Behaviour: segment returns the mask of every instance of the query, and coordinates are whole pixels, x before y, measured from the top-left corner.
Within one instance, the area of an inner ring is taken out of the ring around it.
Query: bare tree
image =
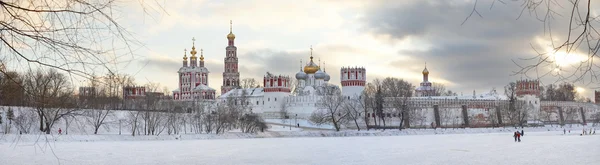
[[[547,51],[543,51],[533,48],[537,53],[534,57],[526,58],[513,62],[520,68],[513,74],[534,74],[539,78],[549,76],[555,77],[559,81],[579,81],[590,84],[598,83],[598,79],[600,66],[594,63],[594,59],[600,49],[600,33],[595,29],[599,22],[593,12],[596,7],[592,0],[572,0],[568,1],[546,0],[515,0],[511,2],[520,3],[522,8],[520,13],[514,15],[518,20],[524,14],[534,17],[543,24],[545,34],[549,36],[552,48],[552,50]],[[560,59],[553,58],[555,54],[565,54],[567,58],[583,59],[571,65],[560,65]],[[463,24],[474,14],[482,16],[479,11],[477,1],[475,1],[472,11],[466,18]],[[499,2],[504,3],[509,1],[494,0],[489,8],[494,7],[495,2]]]
[[[400,131],[403,127],[409,127],[409,125],[402,126],[403,124],[407,124],[411,121],[404,121],[406,120],[410,120],[410,114],[413,113],[408,111],[415,110],[407,108],[410,107],[408,99],[412,96],[414,90],[414,86],[410,83],[404,80],[395,78],[387,78],[382,81],[382,87],[383,93],[386,97],[390,98],[388,103],[391,104],[394,109],[393,113],[398,114],[396,115],[400,120],[399,127]]]
[[[359,122],[362,118],[361,116],[364,111],[364,109],[362,106],[361,99],[357,98],[353,98],[344,102],[343,109],[343,113],[346,114],[347,114],[348,120],[349,120],[353,121],[359,132],[360,130]]]
[[[267,126],[265,122],[259,116],[255,114],[244,114],[240,119],[240,128],[243,133],[254,133],[260,131],[262,132]]]
[[[33,124],[36,120],[36,114],[33,112],[31,111],[21,110],[18,115],[15,119],[14,122],[20,133],[29,133]]]
[[[591,126],[595,126],[599,124],[600,124],[600,113],[596,113],[590,116],[592,117],[590,118],[591,120],[594,124]]]
[[[433,96],[442,96],[446,94],[447,94],[446,88],[444,84],[438,83],[434,83],[433,82],[432,87],[434,91]]]
[[[77,111],[75,99],[72,96],[73,91],[65,76],[59,73],[55,70],[50,70],[46,72],[39,70],[36,72],[29,72],[24,84],[28,95],[28,100],[35,109],[38,115],[40,123],[40,131],[46,132],[46,134],[50,134],[50,130],[56,121],[60,119],[64,116],[71,115]]]
[[[488,119],[489,123],[492,127],[493,128],[498,127],[499,123],[498,119],[498,115],[495,111],[490,109],[488,112]]]
[[[243,89],[252,88],[256,88],[260,87],[260,84],[256,79],[252,78],[245,78],[241,80],[241,86],[239,86]]]
[[[2,97],[2,100],[0,101],[0,105],[15,106],[22,106],[24,105],[25,97],[25,92],[23,86],[23,76],[16,72],[10,72],[3,69],[5,73],[0,73],[0,97]]]
[[[330,123],[335,127],[336,131],[340,131],[341,125],[345,122],[346,116],[349,114],[344,113],[343,106],[346,100],[340,93],[332,95],[323,95],[321,99],[318,101],[317,105],[319,108],[319,110],[314,111],[310,118],[312,122],[319,124]]]
[[[8,56],[17,61],[25,61],[30,64],[47,67],[85,77],[90,79],[92,70],[106,69],[112,73],[107,64],[118,64],[128,57],[134,57],[133,50],[141,45],[115,18],[125,13],[116,9],[120,6],[126,6],[130,7],[129,2],[110,1],[66,1],[62,2],[48,1],[28,1],[4,0],[0,3],[0,27],[0,49],[4,50],[3,55]],[[158,12],[157,8],[140,2],[145,14],[152,12]]]
[[[359,98],[359,106],[361,106],[363,110],[364,116],[364,121],[367,129],[369,129],[370,118],[369,114],[375,114],[369,112],[374,112],[376,100],[377,87],[372,83],[368,83],[365,88],[365,89]],[[374,124],[377,125],[374,117]]]
[[[578,113],[577,109],[569,108],[567,110],[566,108],[564,112],[565,116],[564,117],[565,123],[569,123],[570,125],[574,123],[575,123],[575,116],[576,118]]]
[[[130,126],[132,134],[130,135],[135,136],[136,132],[137,132],[139,136],[140,133],[138,131],[140,123],[139,121],[140,117],[140,114],[144,112],[138,111],[128,111],[127,115],[128,119],[129,120],[127,120]]]
[[[87,122],[93,126],[94,130],[94,134],[97,134],[99,129],[105,122],[104,122],[106,118],[107,117],[112,114],[110,110],[88,110],[84,112],[84,114],[86,121]]]

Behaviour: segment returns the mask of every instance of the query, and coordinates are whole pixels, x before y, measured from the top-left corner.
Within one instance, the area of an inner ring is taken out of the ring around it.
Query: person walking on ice
[[[58,134],[61,135],[62,133],[62,131],[60,127],[58,130]]]
[[[520,138],[520,132],[519,131],[515,131],[513,136],[515,140],[516,143],[517,141],[520,142],[521,141]]]

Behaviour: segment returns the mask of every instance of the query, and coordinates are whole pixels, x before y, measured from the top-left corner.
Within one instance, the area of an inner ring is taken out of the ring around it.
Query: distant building
[[[420,83],[420,86],[415,89],[415,96],[418,97],[423,97],[434,96],[435,94],[435,90],[433,87],[431,82],[429,82],[428,76],[429,72],[426,66],[422,72],[423,76],[423,82]],[[411,96],[406,96],[409,97]]]
[[[200,50],[200,54],[201,52],[199,64],[197,63],[196,50],[194,43],[191,51],[191,60],[188,67],[187,55],[184,54],[182,67],[178,71],[179,76],[179,80],[178,89],[174,90],[172,96],[174,100],[181,101],[189,101],[203,99],[214,100],[215,96],[216,90],[208,86],[209,73],[208,69],[204,65],[203,49]]]

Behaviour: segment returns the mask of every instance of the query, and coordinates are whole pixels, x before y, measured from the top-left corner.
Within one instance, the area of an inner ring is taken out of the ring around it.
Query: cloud
[[[473,7],[474,1],[406,1],[382,2],[373,4],[364,10],[364,16],[358,19],[364,24],[361,28],[374,36],[383,37],[401,44],[409,44],[414,41],[419,41],[423,48],[416,50],[399,50],[396,54],[408,57],[404,60],[395,60],[389,64],[399,69],[414,72],[423,65],[419,62],[415,68],[416,61],[426,61],[433,81],[447,80],[451,83],[451,87],[459,91],[482,90],[488,90],[493,87],[501,88],[508,83],[521,77],[509,76],[518,69],[512,60],[523,62],[520,58],[529,58],[537,55],[531,47],[541,47],[535,39],[539,38],[550,39],[542,23],[533,16],[523,16],[517,19],[522,8],[518,3],[497,4],[490,10],[491,0],[488,4],[479,0],[478,9],[484,18],[474,15],[464,25],[460,25],[471,11]],[[562,36],[562,32],[554,32],[553,35]],[[560,29],[561,25],[552,28]],[[555,20],[561,21],[562,17]]]
[[[181,56],[179,50],[188,46],[190,37],[197,37],[196,46],[205,48],[206,65],[210,72],[210,86],[218,90],[222,82],[223,63],[226,29],[228,21],[233,18],[241,78],[254,78],[260,81],[266,72],[292,76],[300,70],[300,59],[305,64],[310,56],[309,45],[314,48],[313,54],[316,62],[320,59],[331,76],[330,83],[339,84],[339,68],[346,66],[361,66],[367,69],[368,81],[378,78],[393,77],[402,78],[418,86],[425,61],[430,72],[430,80],[446,84],[452,91],[463,91],[469,93],[473,90],[487,91],[494,87],[500,89],[508,83],[521,77],[509,75],[518,69],[511,60],[530,57],[536,54],[531,47],[547,48],[548,33],[544,31],[544,25],[533,16],[523,16],[517,20],[518,14],[522,9],[519,3],[509,2],[505,4],[498,3],[490,10],[491,2],[478,1],[478,8],[483,17],[474,16],[463,25],[461,24],[472,9],[474,1],[455,0],[441,1],[426,1],[414,0],[392,1],[331,0],[323,1],[269,1],[265,0],[249,1],[178,1],[164,6],[168,14],[162,16],[157,24],[139,29],[143,33],[148,33],[150,51],[163,56],[151,56],[138,63],[146,65],[148,76],[160,77],[160,80],[173,87],[177,84],[176,72],[181,65]],[[554,32],[555,37],[565,36],[559,32]],[[557,24],[556,29],[563,29],[565,25]],[[556,18],[557,23],[562,18]]]

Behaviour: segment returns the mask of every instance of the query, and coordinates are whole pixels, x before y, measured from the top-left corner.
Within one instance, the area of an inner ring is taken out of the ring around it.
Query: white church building
[[[341,94],[348,97],[354,97],[360,95],[363,91],[366,84],[366,68],[350,67],[341,68],[340,73],[342,89],[336,85],[330,84],[330,75],[318,65],[314,62],[311,49],[311,53],[310,60],[295,76],[297,83],[295,90],[291,91],[292,84],[289,76],[275,75],[268,72],[264,77],[263,83],[264,87],[260,88],[234,89],[220,96],[219,101],[223,103],[232,98],[246,97],[246,101],[252,113],[256,113],[267,119],[282,118],[282,110],[286,111],[288,115],[300,118],[308,118],[314,111],[318,109],[318,103],[324,95],[337,94]]]

